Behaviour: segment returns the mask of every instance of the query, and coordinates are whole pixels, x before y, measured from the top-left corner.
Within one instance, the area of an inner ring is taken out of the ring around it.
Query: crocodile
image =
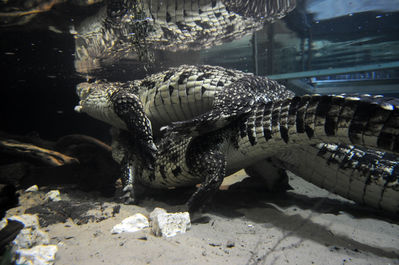
[[[141,61],[154,61],[153,51],[165,51],[200,50],[241,38],[262,28],[265,23],[270,23],[285,16],[296,7],[296,0],[256,0],[252,1],[202,0],[154,0],[150,1],[138,0],[131,1],[111,0],[94,16],[89,18],[71,32],[75,35],[75,67],[78,72],[84,74],[90,74],[114,64],[122,60]]]
[[[102,112],[100,119],[101,119],[112,124],[113,121],[118,120],[113,117],[108,113],[114,113],[112,109],[112,102],[110,99],[108,92],[124,90],[128,90],[131,92],[136,93],[140,91],[144,94],[138,93],[145,102],[145,104],[148,104],[146,109],[148,114],[150,109],[155,109],[155,104],[152,105],[150,104],[158,101],[162,108],[167,108],[167,105],[172,103],[172,100],[170,100],[170,94],[168,98],[167,88],[170,83],[175,84],[169,79],[164,78],[168,76],[172,77],[171,72],[175,73],[177,75],[171,79],[174,80],[179,80],[181,76],[184,71],[183,69],[191,69],[191,74],[196,77],[201,76],[203,77],[204,69],[208,71],[214,70],[218,75],[214,76],[210,75],[209,77],[214,80],[217,77],[222,73],[226,73],[226,71],[230,71],[226,69],[218,67],[214,67],[206,66],[202,67],[186,66],[181,67],[172,69],[166,72],[163,72],[157,75],[154,75],[158,78],[148,77],[147,79],[135,81],[135,86],[131,85],[127,86],[120,83],[105,83],[106,85],[102,82],[88,83],[84,83],[78,86],[78,93],[82,99],[79,106],[76,108],[95,116]],[[259,87],[260,82],[257,86],[252,83],[248,82],[246,83],[241,80],[244,76],[244,79],[250,79],[253,83],[254,81],[258,82],[263,81],[263,84],[265,84],[264,78],[254,77],[253,75],[231,70],[232,72],[227,72],[231,74],[226,75],[231,77],[233,72],[235,72],[237,77],[231,79],[232,82],[236,82],[235,85],[237,88],[237,83],[248,84],[246,85],[252,88],[248,89],[241,89],[244,93],[248,93],[254,87]],[[286,90],[275,82],[273,83],[268,83],[267,91],[263,91],[261,92],[270,95],[274,94],[274,98],[272,95],[272,101],[275,101],[279,99],[283,99],[292,96],[292,93],[288,92],[282,92]],[[156,90],[151,92],[153,96],[149,97],[145,94],[148,89],[148,85],[142,86],[141,90],[141,84],[148,84],[149,80],[159,80],[155,84],[150,90]],[[218,96],[221,88],[217,86],[214,86],[216,89],[207,100],[210,102],[218,102],[211,97]],[[175,107],[183,108],[190,101],[184,100],[182,105],[181,101]],[[102,100],[103,103],[107,101],[108,106],[103,109],[104,105],[100,106],[98,104],[99,100]],[[208,103],[207,110],[211,109],[214,111],[218,109],[222,104],[217,105],[217,108],[212,109]],[[174,120],[173,117],[171,120],[171,115],[167,115],[169,118],[164,124]],[[201,103],[201,99],[197,101],[193,100],[193,104],[197,104]],[[189,86],[188,90],[193,89],[193,93],[195,91],[194,87]],[[329,166],[325,166],[324,168],[327,173]],[[227,86],[222,88],[227,89],[230,84],[226,82]],[[203,70],[200,73],[196,72],[199,68]],[[265,163],[261,162],[260,171]],[[276,90],[281,92],[280,94],[276,96]],[[370,151],[366,152],[368,158],[370,155]],[[254,165],[251,167],[255,167],[255,171],[259,165]],[[154,113],[160,113],[158,112],[152,112],[153,118],[155,117]],[[158,127],[162,125],[162,122],[158,122]],[[165,113],[165,109],[162,109],[161,113]],[[200,90],[202,87],[198,86],[197,90]],[[266,99],[261,97],[263,103]],[[114,89],[116,85],[120,89]],[[98,109],[92,109],[97,105]],[[380,159],[378,157],[374,160],[378,161]],[[183,88],[188,87],[181,84]],[[165,79],[168,82],[166,84],[164,83]],[[251,100],[253,100],[257,97],[252,97]],[[386,104],[387,108],[391,105]],[[185,114],[189,113],[186,109]],[[286,165],[282,168],[288,168]],[[187,84],[190,82],[186,79],[184,81],[188,81]],[[123,122],[120,122],[119,125],[123,124]],[[203,97],[202,100],[203,100],[207,97]],[[247,96],[246,100],[250,99]],[[119,126],[120,129],[124,126]],[[245,101],[243,97],[241,100]],[[133,90],[130,88],[135,87]],[[276,89],[270,89],[274,87]],[[274,156],[278,158],[278,155]],[[252,175],[256,175],[253,172]],[[115,125],[118,127],[118,124]],[[165,91],[162,93],[161,91]],[[172,116],[176,118],[176,116]],[[345,147],[348,149],[349,147]],[[321,169],[324,167],[320,167]],[[162,94],[164,97],[163,99]],[[365,175],[366,173],[362,174]],[[179,93],[176,94],[179,95]],[[190,93],[187,94],[190,95]],[[182,111],[182,109],[179,110]],[[180,114],[183,115],[183,113]],[[348,170],[345,171],[348,172]]]
[[[312,95],[267,102],[259,101],[252,105],[251,111],[242,115],[224,127],[195,137],[178,133],[170,134],[157,142],[158,154],[153,170],[146,168],[133,150],[131,160],[128,185],[131,189],[136,183],[155,188],[164,188],[186,186],[203,183],[188,201],[189,210],[195,210],[211,197],[219,187],[224,177],[265,158],[274,157],[285,162],[287,168],[291,169],[305,179],[354,201],[397,213],[399,209],[398,161],[395,156],[385,158],[385,152],[356,149],[353,145],[382,150],[398,155],[399,147],[397,143],[399,118],[398,114],[399,100],[373,96],[328,96]],[[310,159],[298,167],[298,155],[304,155],[302,151],[295,155],[295,150],[309,150],[315,144],[317,157],[329,163],[320,166]],[[320,142],[339,142],[344,146],[333,145],[332,150],[327,143],[320,147]],[[123,145],[128,139],[122,135],[118,141]],[[291,158],[287,160],[286,153],[291,154]],[[293,166],[287,167],[289,161],[293,162]],[[323,173],[324,168],[329,170]]]
[[[103,81],[85,82],[78,84],[76,89],[80,99],[79,105],[75,107],[76,111],[86,113],[97,119],[104,121],[119,129],[129,130],[132,148],[139,151],[143,158],[150,164],[155,160],[156,150],[153,139],[153,131],[156,135],[160,128],[171,123],[196,118],[189,124],[206,123],[208,129],[219,128],[242,113],[248,112],[254,102],[261,100],[265,101],[276,100],[293,96],[293,93],[275,81],[265,78],[258,77],[254,79],[254,75],[237,70],[227,69],[218,66],[200,65],[202,66],[183,65],[155,74],[151,75],[143,79],[125,82],[107,82]],[[257,85],[249,84],[256,79]]]

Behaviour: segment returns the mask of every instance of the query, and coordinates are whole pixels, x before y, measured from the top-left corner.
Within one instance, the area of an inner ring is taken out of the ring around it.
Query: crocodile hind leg
[[[225,157],[222,151],[218,150],[217,146],[212,146],[208,144],[205,148],[201,145],[201,141],[198,141],[195,147],[191,146],[187,154],[187,162],[193,174],[204,177],[204,181],[196,191],[190,198],[187,203],[189,211],[192,212],[204,207],[211,200],[213,196],[218,190],[224,179],[226,170],[226,162]]]
[[[280,98],[286,98],[293,94],[275,81],[263,77],[251,76],[246,76],[229,85],[216,96],[213,106],[211,110],[196,117],[190,120],[174,122],[170,125],[162,127],[161,130],[167,136],[173,131],[192,136],[198,136],[216,130],[225,126],[242,115],[252,110],[253,105],[259,102],[266,102]]]

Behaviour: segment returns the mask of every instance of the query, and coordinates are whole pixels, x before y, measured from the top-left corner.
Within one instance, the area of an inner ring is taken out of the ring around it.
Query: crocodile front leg
[[[110,99],[113,104],[114,113],[125,123],[129,133],[131,141],[129,141],[133,146],[133,150],[137,151],[141,156],[145,163],[149,168],[153,168],[153,164],[156,158],[157,147],[155,145],[153,141],[152,130],[151,123],[145,114],[143,106],[139,98],[135,95],[122,90],[118,90],[111,95]]]
[[[153,141],[152,128],[150,120],[147,117],[142,103],[139,98],[134,92],[134,88],[130,84],[112,83],[96,82],[94,83],[82,83],[77,86],[76,91],[80,98],[79,106],[74,107],[76,111],[85,113],[97,119],[107,123],[117,128],[129,131],[130,141],[127,143],[130,150],[134,150],[140,154],[145,161],[147,165],[151,168],[156,156],[157,149]]]
[[[134,167],[133,158],[128,155],[125,155],[122,160],[120,164],[121,166],[121,177],[123,189],[123,194],[120,199],[122,199],[123,203],[126,204],[132,204],[136,203],[137,200],[136,191],[135,189],[137,181],[135,181]]]

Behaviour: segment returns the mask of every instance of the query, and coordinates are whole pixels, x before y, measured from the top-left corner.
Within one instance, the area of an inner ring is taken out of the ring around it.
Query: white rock
[[[52,190],[48,192],[45,196],[45,200],[48,201],[60,201],[61,199],[59,190]]]
[[[4,228],[8,223],[7,218],[3,218],[0,222],[0,230]]]
[[[157,207],[150,213],[149,218],[150,216],[150,221],[156,220],[155,219],[156,217],[161,214],[166,214],[167,212],[166,210],[162,208]]]
[[[15,220],[23,223],[25,227],[23,228],[13,242],[14,245],[18,248],[29,248],[33,246],[44,244],[49,244],[49,237],[47,233],[40,229],[39,220],[37,216],[29,214],[25,214],[18,216],[14,216],[7,218],[10,220]]]
[[[139,231],[147,227],[149,227],[149,222],[147,218],[143,215],[139,213],[124,219],[121,223],[114,226],[111,231],[112,234],[118,234],[124,232],[134,232]]]
[[[28,228],[23,228],[13,242],[13,244],[19,248],[28,248],[39,245],[44,244],[48,244],[49,242],[49,237],[47,233],[40,229]]]
[[[54,264],[56,252],[58,251],[58,247],[55,245],[39,245],[29,249],[20,249],[16,251],[18,258],[16,262],[17,265],[21,264],[32,265],[47,265]]]
[[[25,192],[37,192],[39,189],[37,185],[34,185],[30,187],[25,190]]]
[[[46,246],[50,241],[48,233],[40,229],[39,220],[37,216],[29,214],[24,214],[24,215],[8,217],[9,218],[1,220],[0,225],[7,224],[8,220],[6,219],[18,221],[24,224],[24,228],[20,231],[18,235],[13,242],[13,246],[12,250],[14,257],[17,256],[16,264],[29,264],[33,265],[52,264],[54,263],[55,254],[58,249],[56,245],[50,245]]]
[[[23,223],[26,229],[27,228],[35,228],[35,229],[40,227],[39,224],[39,220],[37,215],[27,214],[22,214],[24,215],[14,216],[9,217],[6,219],[18,221]]]
[[[163,209],[157,208],[150,214],[152,229],[153,233],[157,236],[170,237],[176,236],[179,233],[185,233],[187,229],[191,227],[190,217],[188,212],[168,213]]]

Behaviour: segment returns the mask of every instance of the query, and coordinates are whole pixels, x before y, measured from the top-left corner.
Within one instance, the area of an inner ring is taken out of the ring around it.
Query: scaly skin
[[[356,147],[349,145],[317,144],[318,145],[301,146],[289,151],[278,154],[275,158],[280,167],[284,168],[322,188],[329,190],[342,196],[362,204],[366,204],[378,209],[383,209],[394,213],[398,213],[399,207],[399,166],[398,157],[389,153]]]
[[[140,166],[139,158],[134,157],[132,174],[137,178],[131,180],[132,186],[136,182],[153,187],[162,188],[192,185],[203,182],[203,184],[188,202],[190,209],[196,209],[216,191],[224,177],[257,161],[273,156],[277,157],[288,150],[322,142],[339,142],[347,145],[354,144],[370,148],[385,150],[397,154],[399,149],[396,143],[398,135],[397,125],[399,121],[398,108],[398,100],[367,96],[361,98],[338,96],[316,96],[297,97],[290,99],[265,103],[260,101],[254,104],[251,111],[222,129],[194,138],[181,135],[171,135],[162,139],[158,145],[158,157],[155,164],[155,171],[148,170]],[[326,185],[332,191],[355,200],[373,206],[377,206],[389,211],[398,212],[398,205],[397,174],[395,170],[385,170],[383,174],[375,174],[376,170],[369,168],[369,172],[374,172],[375,179],[368,177],[363,181],[362,189],[355,190],[356,185],[352,185],[349,180],[345,186],[341,180],[337,180],[337,185],[343,185],[344,188],[337,188]],[[367,163],[361,161],[362,167],[380,164],[387,168],[396,168],[396,162],[389,160],[385,161],[376,155],[369,152],[363,154],[363,159],[371,155],[379,162]],[[349,161],[358,161],[353,156],[361,157],[360,151],[346,151]],[[352,189],[352,193],[340,192],[346,189]],[[305,174],[305,178],[312,181],[311,176]],[[320,185],[320,178],[315,177],[319,182],[313,181]],[[374,185],[380,185],[377,190]],[[359,174],[363,177],[368,174]]]
[[[146,115],[151,115],[151,121],[155,123],[158,128],[163,125],[181,119],[186,119],[205,112],[205,115],[201,115],[189,123],[183,123],[183,127],[193,128],[193,124],[197,125],[211,120],[211,127],[220,128],[226,124],[226,117],[221,119],[222,123],[213,123],[219,119],[221,114],[225,115],[231,112],[230,118],[248,112],[250,105],[239,102],[249,100],[266,102],[270,99],[274,101],[292,96],[292,94],[276,83],[267,81],[267,79],[257,77],[237,71],[229,70],[218,67],[205,66],[201,67],[189,66],[182,66],[150,76],[143,80],[125,83],[108,83],[104,82],[88,83],[83,83],[78,86],[78,93],[82,100],[77,108],[93,116],[120,128],[127,128],[126,123],[120,119],[115,112],[111,98],[114,92],[126,94],[133,98],[137,94],[143,101],[147,111]],[[265,160],[260,164],[251,164],[247,169],[251,176],[262,174],[269,183],[269,189],[274,190],[281,180],[274,180],[271,175],[265,176],[264,171]],[[307,163],[295,162],[295,158],[300,161],[301,156],[295,156],[299,152],[292,151],[291,159],[284,161],[298,167]],[[325,163],[319,165],[319,172],[326,172],[326,175],[335,168]],[[238,93],[241,98],[232,103],[239,107],[230,111],[228,107],[232,105],[230,100],[236,98]],[[298,172],[298,174],[308,180],[308,171]],[[350,174],[349,168],[341,169],[342,174]],[[182,181],[183,185],[188,185],[190,178]],[[235,91],[234,97],[227,97],[223,95],[230,95]],[[283,160],[280,154],[276,154],[276,158]],[[364,170],[359,172],[368,178]],[[285,164],[282,168],[293,169]],[[136,111],[131,107],[132,116]],[[248,82],[240,80],[244,77]],[[322,173],[319,179],[324,179]],[[219,85],[221,80],[224,85]],[[122,161],[122,157],[116,160]],[[311,133],[310,128],[306,130]]]
[[[88,19],[77,28],[76,37],[76,50],[75,67],[78,72],[88,74],[126,58],[134,58],[138,60],[152,60],[151,51],[156,50],[178,51],[185,50],[199,50],[235,40],[262,28],[264,24],[283,17],[295,8],[297,0],[252,0],[250,5],[242,1],[228,0],[155,0],[150,1],[138,0],[127,1],[117,0],[112,0],[96,15]]]
[[[136,101],[141,102],[146,117],[150,120],[155,134],[161,127],[174,122],[187,120],[211,112],[220,112],[220,109],[225,109],[229,106],[236,105],[236,111],[240,112],[240,107],[245,108],[240,102],[255,101],[264,96],[267,90],[269,100],[275,100],[293,96],[292,92],[276,82],[265,78],[263,86],[242,87],[238,89],[232,84],[244,77],[253,75],[236,70],[226,69],[221,67],[205,65],[200,66],[182,65],[159,73],[151,75],[141,80],[130,81],[125,83],[119,82],[110,82],[98,81],[90,83],[86,82],[78,84],[77,93],[80,99],[79,105],[74,108],[79,112],[83,112],[118,128],[127,129],[128,121],[119,119],[111,96],[117,94],[126,95],[132,103]],[[138,111],[127,104],[125,108],[133,115]],[[234,116],[234,113],[223,113],[227,116]]]
[[[104,121],[118,128],[128,130],[132,139],[130,146],[139,152],[146,160],[150,166],[155,159],[156,151],[153,141],[153,128],[156,133],[161,126],[174,122],[198,117],[184,126],[199,124],[199,128],[208,131],[221,127],[238,115],[249,111],[253,103],[260,100],[266,101],[275,100],[292,96],[292,93],[276,82],[265,78],[256,77],[258,85],[237,85],[243,77],[253,77],[253,75],[234,70],[230,70],[215,66],[193,66],[183,65],[157,74],[152,75],[144,79],[125,83],[115,82],[111,83],[98,81],[93,83],[82,83],[77,86],[77,92],[81,100],[75,110],[86,113],[97,119]],[[245,82],[251,82],[252,78],[247,78]]]

